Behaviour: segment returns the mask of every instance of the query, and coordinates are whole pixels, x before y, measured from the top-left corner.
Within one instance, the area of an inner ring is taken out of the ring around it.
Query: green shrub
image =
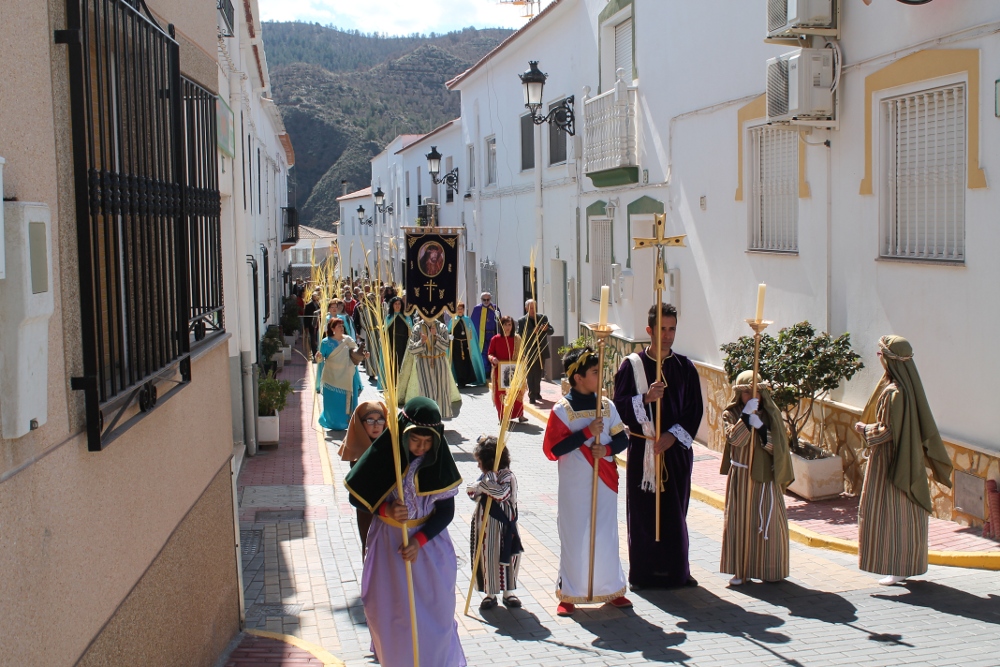
[[[292,392],[292,387],[289,381],[276,379],[272,371],[258,378],[258,416],[274,416],[286,407],[288,397]]]
[[[864,367],[859,355],[852,351],[848,332],[834,339],[827,333],[817,334],[815,328],[806,321],[779,331],[776,338],[766,334],[761,337],[759,371],[761,379],[770,383],[773,400],[784,416],[791,446],[798,447],[799,433],[812,413],[815,401],[825,397],[839,386],[842,380],[849,380]],[[733,382],[740,372],[753,368],[754,340],[753,336],[742,336],[738,341],[721,345],[721,351],[726,354],[724,365],[729,381]]]

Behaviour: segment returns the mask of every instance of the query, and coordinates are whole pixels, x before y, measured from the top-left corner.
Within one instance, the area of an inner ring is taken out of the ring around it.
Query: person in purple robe
[[[455,621],[457,556],[447,528],[455,516],[455,501],[462,480],[446,440],[438,405],[431,399],[416,396],[397,414],[399,471],[403,478],[403,498],[398,498],[392,435],[388,429],[371,444],[345,478],[351,504],[374,515],[367,537],[360,594],[372,640],[372,650],[382,667],[408,667],[414,665],[410,613],[405,561],[411,564],[419,649],[419,665],[439,667],[465,667],[466,663]],[[404,524],[408,533],[408,546],[401,545]]]
[[[630,434],[626,476],[629,564],[628,580],[632,589],[697,586],[697,581],[690,575],[688,530],[686,519],[689,504],[693,459],[692,443],[703,417],[703,404],[699,376],[693,362],[672,350],[677,327],[677,310],[668,304],[659,304],[662,309],[660,334],[663,379],[659,378],[654,334],[657,320],[657,304],[649,310],[647,332],[654,342],[643,351],[631,354],[624,360],[615,376],[614,403]],[[657,454],[661,454],[660,541],[655,540],[656,503],[655,484]],[[661,398],[661,433],[656,432],[655,404]]]
[[[498,324],[501,314],[499,309],[492,301],[492,295],[488,292],[482,292],[481,297],[481,303],[473,308],[471,320],[476,332],[484,368],[491,368],[488,351],[491,339],[498,333]]]

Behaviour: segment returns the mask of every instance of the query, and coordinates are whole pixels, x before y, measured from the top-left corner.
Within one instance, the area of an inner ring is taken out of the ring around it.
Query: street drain
[[[304,520],[304,510],[261,510],[256,512],[255,517],[255,521],[259,523],[268,522],[291,522]]]
[[[694,462],[700,461],[713,460],[717,457],[708,454],[704,454],[702,455],[698,455],[692,458]]]
[[[263,530],[240,530],[240,536],[241,552],[244,557],[252,558],[259,550],[263,534]]]
[[[274,617],[293,616],[299,616],[303,608],[303,604],[252,604],[246,612],[246,618]]]

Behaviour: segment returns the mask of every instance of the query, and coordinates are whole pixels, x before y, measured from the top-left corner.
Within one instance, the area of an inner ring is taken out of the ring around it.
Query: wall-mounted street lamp
[[[570,96],[549,111],[547,115],[538,115],[542,107],[543,90],[547,75],[538,70],[538,61],[529,61],[529,69],[519,76],[523,85],[525,106],[529,111],[534,124],[551,123],[571,136],[575,136],[575,116],[573,106],[575,96]]]
[[[392,214],[393,210],[392,204],[385,205],[385,195],[379,185],[373,196],[377,212],[385,214],[385,213]]]
[[[359,205],[357,210],[359,223],[362,225],[374,226],[373,216],[369,216],[366,220],[365,215],[365,210],[363,205]]]
[[[458,171],[459,171],[457,166],[438,180],[437,176],[440,172],[441,154],[436,150],[436,146],[432,146],[431,151],[426,154],[429,175],[431,176],[432,182],[438,185],[444,183],[452,190],[457,190],[459,182]]]

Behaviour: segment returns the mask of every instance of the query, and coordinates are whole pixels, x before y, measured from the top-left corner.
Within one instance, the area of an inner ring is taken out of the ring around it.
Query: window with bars
[[[966,152],[966,84],[958,84],[887,99],[881,103],[882,110],[885,166],[884,170],[881,242],[880,255],[884,257],[942,261],[964,261],[965,226]]]
[[[525,114],[520,117],[520,139],[521,161],[521,170],[524,171],[533,169],[535,165],[534,145],[535,126],[531,114]]]
[[[179,45],[170,32],[162,29],[143,3],[130,4],[121,0],[68,0],[65,30],[56,30],[55,41],[68,49],[76,199],[76,226],[79,269],[80,335],[84,374],[71,378],[71,388],[84,392],[88,450],[101,450],[155,407],[177,393],[191,380],[191,348],[210,333],[223,331],[222,270],[218,175],[216,95],[179,74]],[[138,414],[125,418],[126,410],[138,404]],[[249,207],[253,207],[253,185],[249,185]]]
[[[556,123],[548,123],[549,139],[549,165],[553,165],[563,163],[567,161],[567,139],[568,135],[566,131],[558,127]],[[549,111],[560,106],[565,102],[565,98],[555,101],[549,105]],[[562,111],[559,116],[565,115]]]
[[[750,184],[748,249],[753,251],[798,252],[797,231],[799,186],[798,177],[798,131],[761,126],[750,129]]]
[[[498,288],[497,266],[495,262],[489,259],[481,261],[481,287],[483,292],[489,292],[492,297],[492,303],[496,304],[499,303]]]
[[[486,185],[495,185],[497,182],[497,166],[496,137],[490,137],[486,139]]]
[[[591,218],[590,251],[589,255],[590,259],[592,278],[592,300],[600,300],[602,285],[611,285],[612,272],[611,267],[613,260],[612,235],[612,220],[607,218]]]

